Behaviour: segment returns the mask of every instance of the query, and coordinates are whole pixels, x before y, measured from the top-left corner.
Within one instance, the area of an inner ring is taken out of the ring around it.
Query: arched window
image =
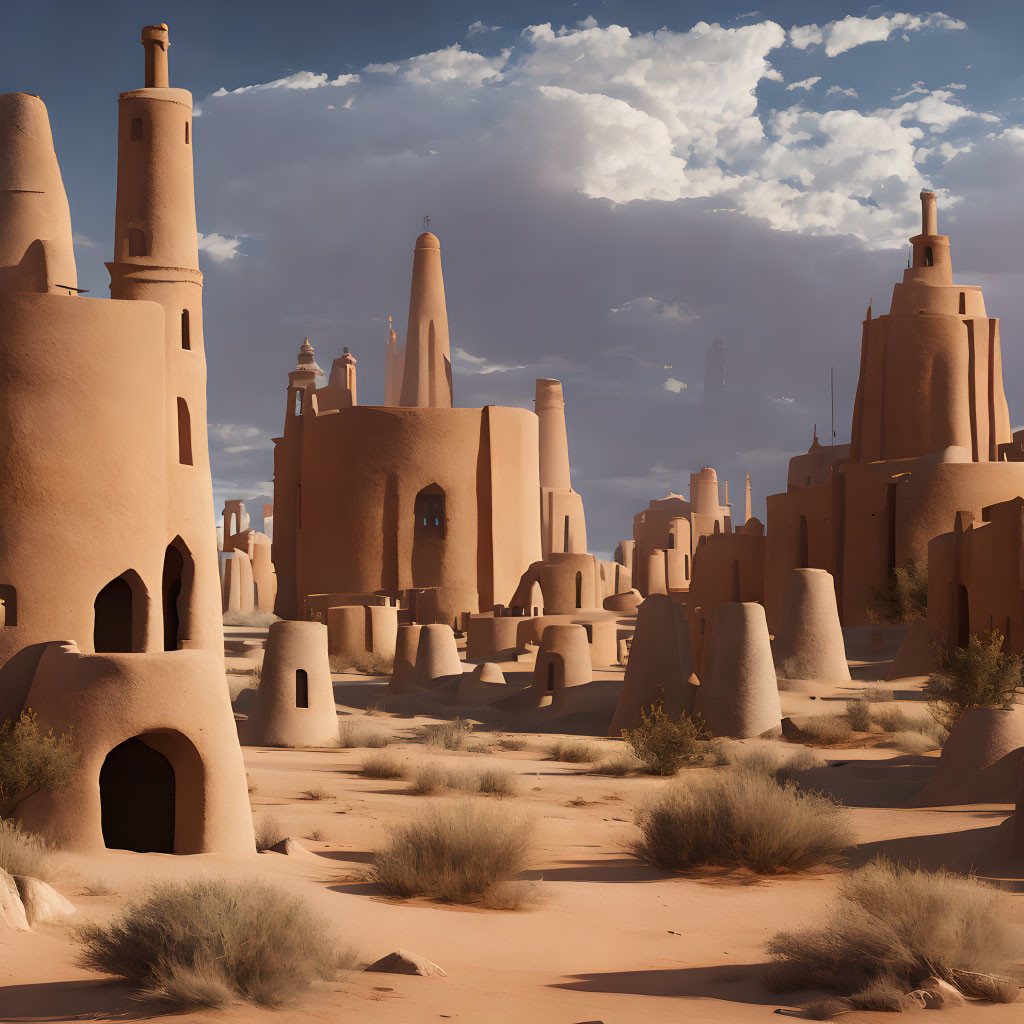
[[[183,350],[191,350],[190,331],[190,317],[189,310],[183,309],[181,313],[181,346]]]
[[[924,251],[924,266],[929,267],[933,266],[934,264],[933,252],[932,247],[926,247]]]
[[[179,464],[193,466],[192,444],[190,415],[185,398],[177,397]]]
[[[178,649],[181,641],[187,639],[191,633],[189,618],[194,567],[191,554],[181,538],[177,537],[166,549],[162,577],[162,595],[164,651],[173,651]]]
[[[188,145],[190,144],[190,123],[186,120],[184,129],[185,131],[185,144]]]
[[[308,675],[305,669],[297,669],[295,681],[296,696],[295,698],[296,708],[303,709],[308,709],[309,705],[308,692]]]
[[[293,414],[296,416],[301,416],[303,400],[303,389],[296,389],[294,393],[294,397]]]
[[[131,585],[123,575],[112,580],[101,589],[94,602],[94,625],[93,646],[95,653],[128,653],[133,651],[134,626],[133,613],[133,594]]]
[[[576,608],[582,608],[582,593],[583,575],[581,571],[577,571],[575,580],[576,594]]]
[[[131,123],[130,132],[130,141],[141,141],[143,138],[143,121],[139,118],[134,118]]]
[[[435,484],[418,492],[414,506],[415,523],[417,531],[439,531],[443,536],[445,528],[445,497],[443,491]]]
[[[129,256],[147,256],[148,254],[146,243],[146,237],[144,231],[138,228],[130,228],[128,234],[129,252]]]
[[[0,585],[0,627],[17,625],[17,600],[16,591],[14,587],[10,585]]]

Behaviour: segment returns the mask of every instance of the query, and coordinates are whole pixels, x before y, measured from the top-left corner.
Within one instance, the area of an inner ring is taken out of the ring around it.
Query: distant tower
[[[145,88],[125,92],[119,96],[118,157],[114,260],[109,264],[111,298],[154,301],[163,307],[165,324],[165,438],[168,473],[169,545],[176,537],[195,561],[195,582],[209,579],[214,586],[209,593],[197,585],[193,590],[193,636],[184,638],[188,645],[214,646],[220,643],[219,602],[215,537],[210,526],[214,516],[207,441],[206,366],[203,338],[202,275],[199,270],[193,175],[192,124],[192,97],[188,90],[169,88],[167,24],[143,27],[141,41],[145,51]]]
[[[542,551],[546,559],[553,553],[583,553],[587,551],[586,529],[582,497],[572,489],[570,471],[562,383],[554,379],[537,379],[536,384],[535,410],[539,419]]]
[[[704,374],[703,399],[719,397],[725,390],[725,364],[724,343],[722,339],[715,338],[711,348],[706,354],[704,364]]]
[[[750,481],[749,471],[746,473],[745,490],[744,523],[748,522],[752,517],[752,501]]]
[[[400,404],[407,407],[430,407],[449,408],[453,406],[451,361],[448,325],[439,240],[431,232],[425,232],[417,238],[414,254],[408,325],[406,340]]]
[[[385,405],[391,407],[400,405],[402,386],[402,354],[399,350],[396,332],[393,330],[392,317],[388,316],[388,337],[385,355]]]

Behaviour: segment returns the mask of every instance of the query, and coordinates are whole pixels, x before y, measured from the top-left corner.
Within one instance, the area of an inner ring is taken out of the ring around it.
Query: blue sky
[[[360,399],[369,404],[382,396],[384,324],[389,313],[404,334],[412,243],[426,213],[442,242],[455,362],[456,404],[531,404],[535,376],[559,376],[565,381],[574,481],[586,501],[593,550],[610,551],[648,499],[685,488],[689,472],[714,464],[741,501],[743,472],[751,471],[757,513],[766,493],[784,488],[787,456],[807,447],[815,422],[827,438],[829,368],[836,369],[838,440],[847,437],[865,306],[884,311],[918,221],[917,193],[923,184],[940,190],[940,229],[951,233],[956,278],[984,286],[989,315],[1000,316],[1011,417],[1024,422],[1020,330],[1024,314],[1015,241],[1024,226],[1017,186],[1024,171],[1024,75],[1018,54],[1024,7],[990,2],[888,7],[831,3],[353,3],[115,2],[18,4],[0,4],[0,91],[39,92],[48,106],[77,236],[80,284],[105,296],[113,219],[116,95],[141,84],[140,25],[165,19],[171,28],[171,83],[192,90],[200,112],[194,130],[210,385],[211,446],[217,499],[265,494],[272,471],[270,438],[280,429],[286,374],[307,334],[326,368],[347,344],[359,360]],[[702,357],[715,336],[726,339],[728,390],[717,405],[701,402]]]

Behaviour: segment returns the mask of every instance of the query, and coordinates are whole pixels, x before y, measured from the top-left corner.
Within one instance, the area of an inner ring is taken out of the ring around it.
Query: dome
[[[416,245],[416,249],[440,249],[439,239],[433,233],[425,232],[417,238]]]

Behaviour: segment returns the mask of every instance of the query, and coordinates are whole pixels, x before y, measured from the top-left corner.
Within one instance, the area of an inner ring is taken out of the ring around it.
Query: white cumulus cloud
[[[662,388],[670,392],[678,394],[687,388],[687,384],[684,382],[675,378],[671,377],[664,381]]]
[[[231,260],[240,254],[240,247],[242,236],[228,236],[216,233],[205,234],[198,231],[198,245],[199,251],[204,253],[215,262],[222,263]]]
[[[803,80],[791,83],[786,86],[787,91],[791,91],[799,89],[807,91],[811,90],[815,84],[821,80],[821,76],[814,76]]]
[[[790,28],[790,41],[796,48],[803,49],[824,42],[827,57],[834,57],[858,46],[873,42],[882,42],[898,31],[905,39],[908,33],[925,29],[948,30],[965,30],[967,26],[965,22],[940,12],[918,15],[902,12],[891,15],[874,17],[861,17],[849,15],[841,20],[828,23],[819,27],[816,23]]]

